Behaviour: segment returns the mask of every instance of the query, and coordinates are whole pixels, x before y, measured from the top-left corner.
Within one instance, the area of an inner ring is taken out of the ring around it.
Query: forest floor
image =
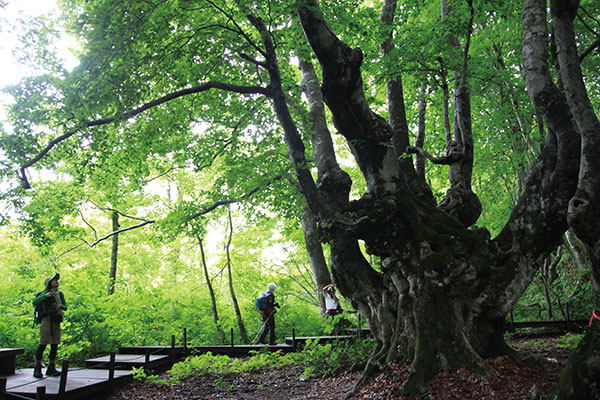
[[[522,361],[501,357],[486,360],[493,370],[486,377],[462,370],[452,374],[440,373],[428,383],[428,395],[411,398],[401,397],[395,394],[408,374],[408,366],[399,364],[388,366],[377,372],[348,399],[352,400],[367,399],[449,399],[518,399],[530,397],[534,393],[547,396],[557,385],[559,374],[572,350],[561,347],[556,337],[512,340],[511,345],[527,358]],[[301,381],[299,377],[305,368],[303,366],[275,368],[258,373],[245,373],[233,374],[217,380],[210,376],[193,377],[177,384],[154,384],[137,381],[114,391],[109,400],[171,399],[175,400],[202,399],[239,400],[274,400],[279,399],[302,400],[343,400],[360,376],[360,372],[348,373],[332,378],[312,378]],[[169,377],[165,372],[161,377]]]

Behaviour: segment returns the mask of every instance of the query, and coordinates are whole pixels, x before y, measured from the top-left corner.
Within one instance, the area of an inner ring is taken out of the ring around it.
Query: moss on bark
[[[588,331],[570,357],[561,375],[558,386],[553,394],[553,398],[559,400],[571,400],[600,399],[600,321],[595,320],[592,326]]]

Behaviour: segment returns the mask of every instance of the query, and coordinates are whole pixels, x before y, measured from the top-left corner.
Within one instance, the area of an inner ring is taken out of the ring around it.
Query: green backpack
[[[48,316],[52,314],[49,307],[48,306],[46,299],[44,299],[44,300],[35,305],[34,316],[34,325],[36,324],[40,324],[42,319],[43,318]],[[37,297],[41,295],[42,291],[40,291],[34,296]]]

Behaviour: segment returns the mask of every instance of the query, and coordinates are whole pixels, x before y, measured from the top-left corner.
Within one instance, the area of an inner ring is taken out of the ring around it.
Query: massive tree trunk
[[[418,189],[422,185],[412,165],[396,162],[394,140],[409,129],[395,129],[369,108],[364,95],[360,70],[362,55],[359,49],[351,49],[337,38],[326,24],[315,1],[308,1],[297,10],[306,36],[321,66],[323,77],[322,90],[337,129],[347,140],[367,183],[368,192],[358,201],[339,202],[334,214],[316,197],[308,203],[314,213],[327,222],[320,226],[331,247],[333,277],[341,292],[368,321],[376,340],[376,349],[370,361],[390,360],[405,357],[412,362],[412,372],[404,387],[406,393],[418,392],[435,373],[464,367],[482,372],[488,369],[483,357],[511,353],[504,341],[502,327],[505,317],[530,282],[538,267],[559,242],[566,228],[566,207],[575,190],[579,153],[579,137],[572,120],[557,107],[567,106],[559,93],[550,91],[545,111],[556,116],[549,124],[548,144],[529,172],[526,189],[502,233],[493,241],[485,230],[465,228],[466,222],[432,206]],[[367,252],[381,258],[381,271],[373,269],[359,248],[359,239],[365,242]],[[468,98],[463,84],[454,95],[461,113],[468,112]],[[328,189],[322,182],[319,193]]]
[[[580,169],[577,190],[569,205],[568,222],[578,237],[585,243],[590,256],[593,282],[597,292],[600,282],[600,226],[596,223],[600,216],[600,161],[598,155],[600,151],[600,123],[589,100],[583,79],[573,24],[579,4],[579,0],[551,0],[552,25],[556,47],[561,80],[569,107],[581,136],[581,154]],[[592,325],[570,358],[560,380],[555,396],[560,399],[584,399],[596,397],[600,384],[600,321],[594,320]],[[531,1],[531,7],[536,7],[541,14],[546,1]]]

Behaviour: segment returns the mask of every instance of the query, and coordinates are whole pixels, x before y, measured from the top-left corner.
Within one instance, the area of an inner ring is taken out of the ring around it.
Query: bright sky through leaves
[[[30,17],[35,17],[57,11],[57,6],[55,0],[8,0],[4,6],[0,8],[0,87],[17,83],[24,75],[34,75],[36,71],[26,68],[19,64],[13,53],[17,46],[18,35],[14,28],[21,29],[18,25],[19,19]],[[59,55],[65,62],[65,66],[70,70],[77,64],[77,60],[69,50],[75,46],[73,39],[65,35],[59,44]]]

